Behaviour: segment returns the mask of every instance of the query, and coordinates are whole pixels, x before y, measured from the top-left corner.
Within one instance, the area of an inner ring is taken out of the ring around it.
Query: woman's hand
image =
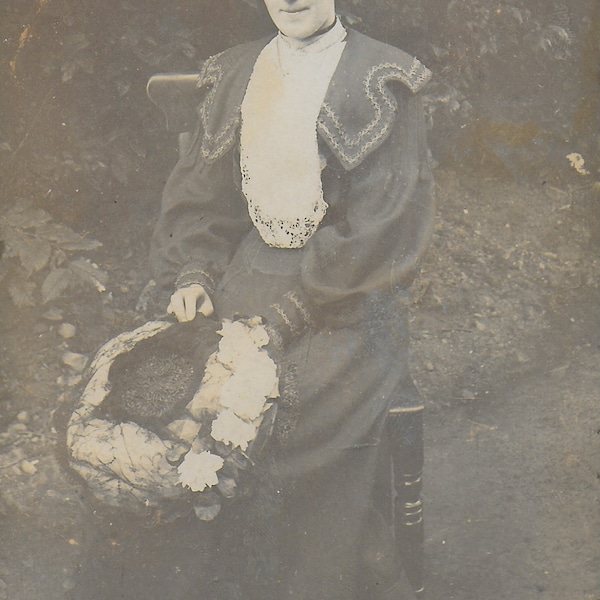
[[[204,288],[198,283],[178,289],[171,297],[167,309],[167,313],[174,314],[179,322],[188,322],[193,320],[198,312],[207,317],[213,314],[214,308],[211,300]]]

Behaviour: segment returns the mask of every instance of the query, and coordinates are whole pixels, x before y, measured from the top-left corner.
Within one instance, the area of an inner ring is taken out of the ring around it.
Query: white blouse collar
[[[345,39],[347,32],[339,18],[336,18],[335,25],[330,29],[324,33],[304,40],[298,40],[290,38],[279,32],[277,37],[280,44],[285,48],[291,51],[306,54],[318,53],[329,48]]]

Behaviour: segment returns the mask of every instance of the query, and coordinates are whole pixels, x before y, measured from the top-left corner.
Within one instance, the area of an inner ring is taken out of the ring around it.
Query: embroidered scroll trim
[[[330,142],[337,152],[349,166],[353,166],[360,162],[370,149],[389,133],[393,123],[392,114],[397,110],[397,103],[393,95],[386,87],[387,81],[398,80],[404,83],[415,93],[430,77],[432,73],[415,58],[409,70],[396,63],[382,63],[371,68],[364,79],[364,91],[375,112],[375,117],[361,130],[355,135],[350,135],[347,131],[339,117],[327,102],[323,104],[323,110],[335,129],[330,128],[323,118],[319,118],[318,127]]]

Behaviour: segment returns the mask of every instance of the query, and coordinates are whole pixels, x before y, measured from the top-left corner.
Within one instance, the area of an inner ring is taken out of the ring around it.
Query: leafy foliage
[[[13,39],[12,76],[9,80],[9,90],[15,98],[14,106],[33,106],[33,112],[17,114],[14,121],[54,123],[59,127],[49,129],[47,139],[33,145],[37,131],[12,131],[12,139],[0,140],[7,144],[7,160],[19,168],[23,168],[13,156],[20,143],[31,144],[32,161],[28,168],[39,177],[35,185],[41,191],[51,189],[53,198],[79,189],[81,196],[100,201],[110,195],[120,193],[125,186],[145,185],[148,172],[152,173],[152,151],[159,146],[165,135],[162,116],[146,97],[145,89],[148,78],[157,71],[196,71],[202,58],[239,40],[220,31],[217,37],[213,21],[206,16],[222,14],[224,2],[213,0],[189,0],[173,3],[163,1],[109,0],[100,4],[94,0],[82,0],[74,4],[61,0],[48,0],[44,2],[22,2],[20,6],[35,5],[37,9],[5,9],[14,20],[14,31],[4,33],[4,38]],[[249,39],[258,33],[256,11],[238,0],[229,3],[234,10],[238,34]],[[29,36],[25,44],[19,43],[22,22],[28,23]],[[222,17],[224,28],[232,26]]]
[[[92,251],[103,245],[98,241],[76,232],[64,224],[54,222],[51,215],[45,210],[22,204],[16,204],[0,216],[0,237],[5,242],[0,273],[0,282],[5,282],[12,301],[19,308],[32,307],[36,305],[38,296],[43,304],[57,299],[70,289],[74,289],[81,285],[93,286],[98,292],[104,292],[108,277],[106,273],[88,259],[72,257],[71,253],[79,251]]]

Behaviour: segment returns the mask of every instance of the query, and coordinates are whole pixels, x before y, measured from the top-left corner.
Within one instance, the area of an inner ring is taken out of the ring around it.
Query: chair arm
[[[178,73],[153,74],[147,85],[147,93],[151,101],[160,108],[166,118],[168,131],[182,133],[192,130],[198,116],[197,109],[205,90],[198,88],[199,73],[186,74]]]

